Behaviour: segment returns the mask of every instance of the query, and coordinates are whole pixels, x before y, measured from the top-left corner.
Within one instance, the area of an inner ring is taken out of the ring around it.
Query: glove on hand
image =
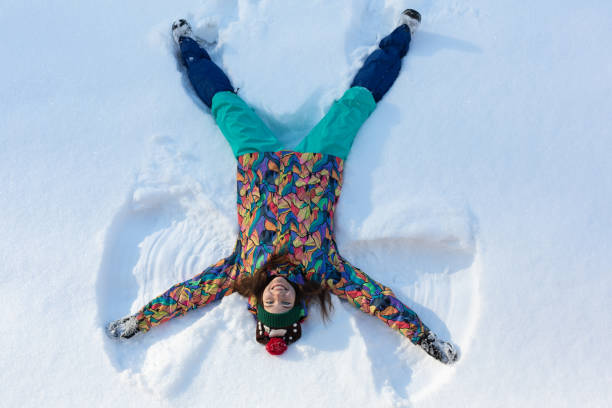
[[[118,337],[127,339],[130,338],[139,332],[138,323],[137,319],[135,315],[119,319],[108,324],[107,328],[107,332],[109,336],[114,337]]]
[[[448,342],[442,341],[437,338],[436,334],[428,330],[418,343],[418,344],[423,350],[436,359],[445,364],[454,364],[458,359],[458,353],[454,345]]]

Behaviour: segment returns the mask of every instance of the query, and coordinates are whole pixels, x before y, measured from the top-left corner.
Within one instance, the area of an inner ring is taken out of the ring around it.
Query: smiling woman
[[[307,306],[313,299],[318,301],[323,319],[327,319],[332,307],[330,292],[320,285],[308,280],[299,279],[302,271],[300,266],[293,263],[287,254],[280,254],[271,257],[267,262],[252,275],[244,275],[234,283],[234,290],[249,299],[249,310],[257,317],[256,337],[257,341],[266,345],[272,337],[282,337],[286,346],[301,338],[301,323],[307,316]]]
[[[196,308],[206,305],[236,291],[248,298],[250,310],[257,319],[256,338],[272,354],[279,354],[301,337],[301,324],[307,315],[307,305],[312,298],[318,300],[325,320],[331,307],[330,292],[370,315],[377,317],[441,362],[449,364],[457,360],[457,354],[453,345],[439,340],[410,308],[398,299],[390,288],[376,281],[340,256],[334,237],[334,213],[341,193],[344,163],[360,128],[392,85],[400,72],[402,58],[407,54],[410,42],[421,18],[419,13],[409,9],[402,13],[399,25],[379,43],[379,48],[368,57],[343,96],[333,103],[329,111],[294,150],[286,150],[273,133],[235,91],[229,79],[196,40],[188,23],[182,19],[173,24],[173,36],[180,50],[191,83],[198,96],[208,107],[235,154],[237,161],[237,202],[239,233],[234,252],[189,280],[175,285],[146,305],[135,315],[111,323],[108,330],[112,336],[128,338]]]

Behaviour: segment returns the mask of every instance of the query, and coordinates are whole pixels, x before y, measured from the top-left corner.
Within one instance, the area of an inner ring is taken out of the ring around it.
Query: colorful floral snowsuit
[[[334,238],[334,213],[341,192],[344,161],[354,138],[362,124],[376,107],[376,102],[386,90],[377,99],[373,91],[354,83],[296,149],[292,151],[284,150],[272,133],[246,104],[235,93],[223,89],[213,94],[209,106],[219,126],[231,145],[237,158],[237,204],[240,232],[233,252],[191,279],[175,285],[143,307],[137,316],[140,330],[144,331],[195,308],[203,306],[232,293],[234,283],[241,274],[252,274],[274,254],[287,253],[299,265],[291,272],[279,272],[288,279],[299,284],[306,280],[315,281],[364,312],[379,318],[416,344],[427,329],[414,312],[400,301],[389,288],[375,281],[343,258],[339,253]],[[256,299],[249,299],[249,309],[255,314]],[[400,72],[399,65],[390,68]]]

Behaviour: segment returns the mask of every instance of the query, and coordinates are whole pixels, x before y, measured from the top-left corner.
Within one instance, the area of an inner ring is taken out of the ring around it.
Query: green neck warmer
[[[257,306],[257,319],[263,324],[273,329],[278,328],[284,328],[289,326],[296,322],[301,318],[302,314],[302,307],[297,304],[290,310],[284,313],[276,314],[267,312],[260,303]]]

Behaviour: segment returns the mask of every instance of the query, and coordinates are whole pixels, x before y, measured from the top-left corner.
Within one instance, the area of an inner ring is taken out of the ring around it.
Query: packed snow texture
[[[143,0],[132,2],[4,2],[0,11],[1,50],[0,193],[0,286],[8,306],[0,330],[0,401],[7,406],[270,406],[336,406],[603,407],[612,405],[612,373],[608,359],[612,329],[612,218],[609,211],[612,200],[612,56],[607,51],[612,32],[612,5],[598,1],[543,1],[532,4],[503,1],[350,1],[212,0],[175,3]],[[395,25],[400,12],[407,7],[418,9],[424,17],[396,83],[361,130],[346,163],[343,192],[336,217],[337,241],[343,256],[390,287],[441,337],[458,345],[462,357],[454,367],[442,366],[382,323],[335,299],[332,321],[324,324],[314,309],[304,326],[303,338],[280,357],[271,356],[255,341],[253,320],[239,294],[122,342],[105,337],[104,324],[133,312],[174,283],[188,278],[232,251],[237,232],[235,209],[235,159],[209,112],[190,87],[169,32],[173,19],[185,17],[244,98],[289,148],[297,144],[344,91],[366,56]]]

